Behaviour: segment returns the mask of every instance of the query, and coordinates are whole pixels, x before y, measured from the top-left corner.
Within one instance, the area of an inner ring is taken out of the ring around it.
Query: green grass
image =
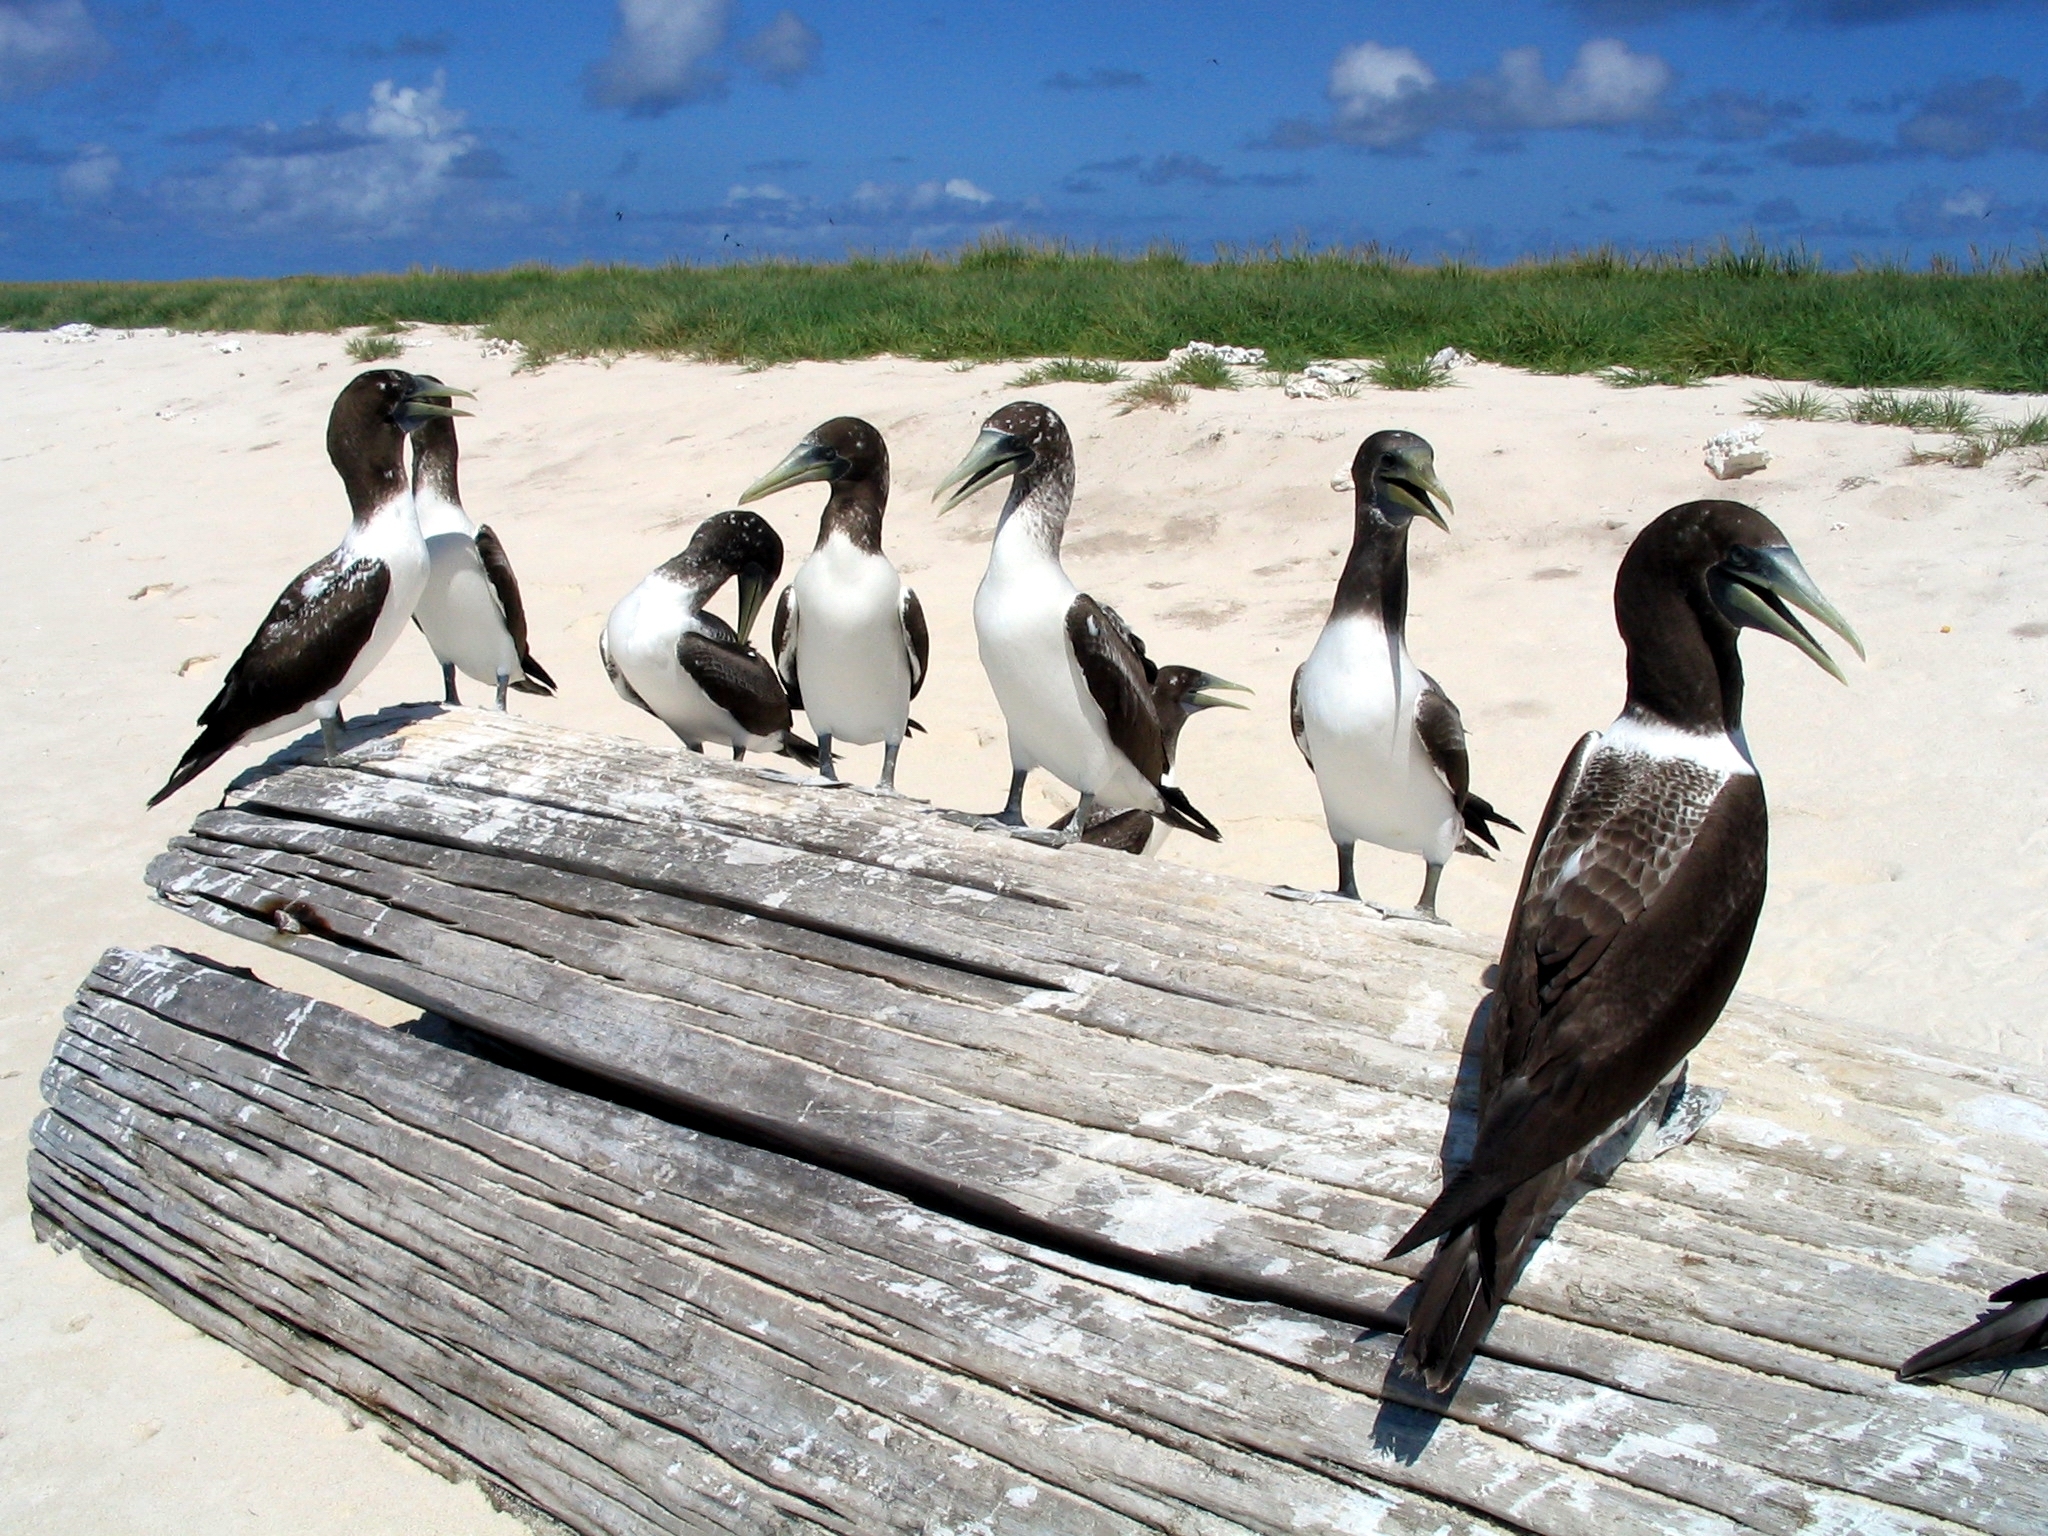
[[[1433,389],[1450,383],[1450,370],[1433,363],[1428,355],[1412,354],[1407,356],[1391,357],[1369,363],[1366,367],[1366,377],[1369,382],[1386,389],[1409,391]]]
[[[1184,356],[1161,373],[1160,377],[1168,384],[1211,390],[1231,390],[1239,387],[1237,378],[1230,365],[1213,355],[1197,353]]]
[[[39,329],[79,320],[105,327],[328,333],[412,322],[472,327],[519,344],[529,362],[641,352],[763,364],[892,354],[938,360],[1158,360],[1190,338],[1265,348],[1274,369],[1297,369],[1312,357],[1424,357],[1449,344],[1492,362],[1553,374],[1621,370],[1672,383],[1721,374],[1815,381],[1846,390],[2048,390],[2048,258],[1968,272],[1822,271],[1800,253],[1753,247],[1655,258],[1600,251],[1490,269],[1459,262],[1417,266],[1386,250],[1238,252],[1198,264],[1169,249],[1134,257],[1018,243],[989,243],[957,254],[715,267],[527,266],[497,271],[159,283],[0,284],[0,328]]]
[[[1160,370],[1128,385],[1112,397],[1121,407],[1120,414],[1129,414],[1132,410],[1149,407],[1166,409],[1177,408],[1188,400],[1188,388],[1170,378],[1167,370]]]
[[[397,357],[403,353],[404,347],[394,336],[387,334],[374,334],[350,338],[345,347],[346,354],[355,362],[368,363]]]
[[[1048,360],[1028,368],[1009,381],[1010,387],[1027,388],[1046,383],[1074,383],[1107,384],[1123,382],[1127,376],[1126,371],[1115,363],[1091,359],[1080,359],[1068,357]]]
[[[1788,420],[1815,421],[1839,419],[1840,407],[1826,395],[1804,386],[1789,388],[1780,387],[1765,390],[1749,397],[1746,403],[1747,413],[1758,418]]]

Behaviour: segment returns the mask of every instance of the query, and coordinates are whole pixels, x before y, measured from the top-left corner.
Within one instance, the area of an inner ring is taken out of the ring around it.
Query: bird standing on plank
[[[1013,772],[1006,805],[992,821],[1039,840],[1062,844],[1078,839],[1095,809],[1138,809],[1212,841],[1221,835],[1175,785],[1144,662],[1121,621],[1076,587],[1062,567],[1059,551],[1075,485],[1070,437],[1058,414],[1038,403],[1016,402],[989,416],[974,447],[934,492],[959,487],[940,509],[941,515],[998,478],[1013,477],[973,607],[980,656],[1007,723]],[[1034,767],[1044,767],[1080,794],[1080,803],[1068,827],[1047,834],[1025,833],[1022,802],[1026,778]]]
[[[430,559],[429,577],[413,615],[442,667],[445,703],[458,706],[457,668],[474,679],[495,685],[495,709],[505,711],[508,688],[542,696],[553,696],[556,684],[529,652],[526,617],[517,580],[503,547],[490,526],[476,527],[462,507],[457,481],[458,447],[452,419],[434,417],[413,434],[413,489],[418,518]]]
[[[1279,888],[1273,893],[1292,900],[1359,900],[1354,863],[1357,840],[1420,855],[1427,865],[1422,893],[1413,909],[1374,908],[1389,916],[1441,923],[1435,904],[1442,869],[1455,851],[1487,856],[1480,843],[1499,848],[1490,824],[1521,830],[1469,789],[1469,765],[1460,713],[1435,680],[1415,666],[1406,647],[1408,529],[1417,516],[1449,528],[1435,501],[1452,502],[1434,473],[1433,449],[1409,431],[1381,431],[1366,438],[1354,457],[1355,533],[1328,618],[1309,659],[1295,673],[1290,701],[1294,739],[1316,778],[1338,859],[1338,889],[1329,893]]]
[[[327,433],[328,454],[344,483],[353,514],[350,528],[337,549],[301,573],[277,600],[198,721],[203,730],[148,804],[157,805],[241,742],[283,734],[318,719],[329,761],[341,750],[341,701],[364,680],[389,651],[411,616],[428,579],[429,559],[405,465],[405,438],[431,421],[467,414],[443,402],[468,393],[428,376],[380,368],[360,374],[342,389],[331,410]]]
[[[1990,1302],[2007,1304],[1974,1324],[1918,1352],[1897,1370],[1898,1380],[1911,1380],[1965,1365],[1993,1361],[2048,1347],[2048,1272],[2012,1283],[1991,1295]]]
[[[1542,1223],[1590,1146],[1679,1070],[1720,1013],[1742,970],[1765,895],[1767,828],[1764,793],[1743,734],[1739,631],[1751,627],[1786,639],[1839,680],[1843,674],[1791,610],[1802,609],[1863,653],[1853,631],[1815,586],[1781,532],[1756,509],[1730,501],[1695,501],[1665,512],[1639,535],[1621,564],[1615,590],[1616,621],[1627,647],[1627,703],[1612,727],[1583,737],[1563,767],[1530,852],[1499,966],[1498,989],[1486,1033],[1474,1152],[1389,1256],[1443,1239],[1423,1277],[1405,1336],[1403,1363],[1439,1392],[1456,1382],[1492,1323]]]
[[[715,514],[697,528],[684,552],[657,568],[615,605],[599,638],[600,656],[619,696],[663,721],[691,751],[701,752],[707,740],[728,743],[737,762],[750,749],[785,754],[815,768],[816,747],[792,731],[790,704],[775,670],[747,641],[761,604],[781,571],[784,547],[772,528],[757,513],[735,510]],[[704,607],[727,581],[736,579],[739,591],[737,631]]]
[[[1249,707],[1234,700],[1214,696],[1213,690],[1251,693],[1249,688],[1184,665],[1172,665],[1157,669],[1150,689],[1161,729],[1163,750],[1169,770],[1176,764],[1178,739],[1184,724],[1197,713],[1216,707],[1243,709]],[[1081,841],[1138,855],[1154,854],[1171,829],[1156,817],[1139,809],[1105,814],[1101,812],[1081,832]],[[1071,824],[1073,812],[1052,824],[1055,831]],[[1104,611],[1115,616],[1113,608]]]
[[[824,480],[831,485],[814,548],[779,598],[771,631],[775,663],[793,709],[804,709],[816,734],[821,779],[834,781],[833,742],[885,746],[879,788],[892,793],[901,743],[911,725],[907,709],[925,680],[930,642],[922,606],[880,547],[889,486],[889,459],[880,431],[861,419],[842,416],[821,425],[740,497],[742,505],[796,485]]]

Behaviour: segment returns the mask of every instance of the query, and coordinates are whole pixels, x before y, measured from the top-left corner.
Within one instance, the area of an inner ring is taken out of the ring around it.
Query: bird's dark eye
[[[1390,468],[1395,466],[1397,462],[1395,455],[1391,453],[1383,453],[1381,460],[1381,464],[1383,468]]]
[[[1730,550],[1725,558],[1725,564],[1736,570],[1749,570],[1756,566],[1756,558],[1750,550],[1742,546],[1736,546]]]

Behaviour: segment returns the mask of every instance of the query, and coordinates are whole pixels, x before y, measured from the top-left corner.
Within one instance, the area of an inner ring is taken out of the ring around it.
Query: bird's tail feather
[[[530,654],[521,654],[520,665],[525,675],[522,679],[509,685],[515,690],[524,693],[542,696],[553,696],[557,690],[557,685],[551,677]]]
[[[1426,1271],[1409,1322],[1401,1356],[1405,1367],[1439,1393],[1448,1391],[1456,1384],[1487,1335],[1558,1198],[1572,1181],[1572,1165],[1559,1163],[1484,1207],[1468,1222],[1447,1234]]]
[[[205,771],[234,746],[241,733],[208,726],[187,750],[166,782],[146,803],[152,809]]]
[[[1896,1371],[1898,1380],[1909,1380],[1966,1363],[1993,1360],[2048,1345],[2048,1298],[2018,1301],[1915,1354]]]
[[[1518,825],[1499,813],[1488,801],[1475,794],[1467,794],[1462,809],[1462,818],[1466,829],[1472,836],[1497,851],[1500,846],[1491,828],[1496,825],[1518,833],[1523,831]],[[1459,850],[1478,853],[1476,846]]]
[[[820,767],[821,757],[816,743],[790,730],[785,730],[782,742],[778,750],[803,766],[815,770]]]
[[[1166,808],[1158,814],[1160,820],[1172,827],[1191,832],[1213,842],[1221,841],[1221,832],[1188,799],[1178,787],[1162,783],[1158,788]]]

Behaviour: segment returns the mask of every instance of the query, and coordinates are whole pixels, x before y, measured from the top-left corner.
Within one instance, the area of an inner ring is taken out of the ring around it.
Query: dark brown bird
[[[1180,664],[1155,669],[1144,653],[1143,642],[1125,627],[1125,631],[1146,669],[1153,673],[1151,688],[1169,774],[1176,767],[1178,737],[1186,722],[1199,712],[1216,707],[1244,709],[1249,706],[1212,695],[1211,690],[1251,692],[1250,688]],[[1142,809],[1097,815],[1082,832],[1081,841],[1138,855],[1155,850],[1171,827]],[[1051,826],[1056,831],[1071,825],[1072,811]],[[1111,608],[1103,612],[1121,625],[1121,617]]]
[[[1499,984],[1485,1041],[1474,1153],[1388,1256],[1444,1239],[1420,1283],[1401,1358],[1436,1391],[1453,1386],[1486,1334],[1546,1216],[1592,1144],[1676,1072],[1719,1015],[1742,969],[1766,891],[1767,818],[1763,789],[1742,735],[1739,630],[1753,627],[1786,639],[1840,680],[1841,672],[1790,610],[1801,608],[1863,652],[1859,640],[1811,581],[1781,532],[1759,512],[1738,502],[1698,501],[1669,510],[1641,532],[1621,564],[1614,593],[1617,623],[1627,647],[1627,705],[1609,730],[1584,736],[1564,765],[1533,843],[1499,965]]]

